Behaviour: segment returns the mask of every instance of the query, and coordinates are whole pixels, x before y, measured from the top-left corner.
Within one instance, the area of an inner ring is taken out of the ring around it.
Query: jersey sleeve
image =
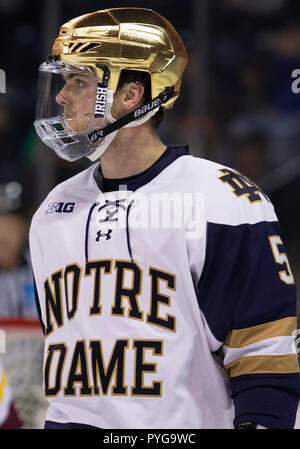
[[[299,365],[294,340],[296,325],[296,290],[293,276],[285,250],[279,223],[276,216],[273,220],[244,221],[240,224],[207,223],[205,262],[198,285],[198,302],[207,325],[210,337],[214,342],[213,352],[216,348],[216,342],[219,342],[224,366],[229,376],[232,396],[235,408],[235,426],[242,422],[252,421],[268,428],[293,428],[295,420],[300,391]],[[264,198],[266,208],[273,208]]]

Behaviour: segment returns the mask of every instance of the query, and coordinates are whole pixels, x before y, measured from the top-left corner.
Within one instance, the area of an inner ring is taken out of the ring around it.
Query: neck
[[[110,146],[101,157],[101,168],[104,177],[113,179],[124,178],[140,173],[148,168],[162,155],[166,148],[159,138],[156,132],[147,124],[134,127],[120,129]]]

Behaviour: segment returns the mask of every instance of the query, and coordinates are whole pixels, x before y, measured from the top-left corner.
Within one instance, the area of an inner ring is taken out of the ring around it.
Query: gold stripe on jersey
[[[2,371],[2,375],[0,379],[0,402],[2,401],[6,385],[7,385],[7,378],[5,373],[3,372]]]
[[[265,339],[272,338],[280,336],[291,336],[296,328],[297,326],[297,321],[296,317],[289,317],[278,320],[266,323],[259,325],[237,330],[233,330],[229,332],[227,336],[224,344],[231,348],[241,348],[248,345],[253,344]]]
[[[230,377],[234,377],[247,374],[272,373],[282,374],[293,373],[299,372],[298,358],[296,354],[289,354],[285,355],[279,355],[275,356],[269,355],[261,355],[255,356],[241,357],[230,363],[225,364],[225,368],[228,373]]]

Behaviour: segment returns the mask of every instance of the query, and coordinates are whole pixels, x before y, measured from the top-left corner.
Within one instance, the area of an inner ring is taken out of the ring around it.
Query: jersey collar
[[[143,172],[128,178],[120,179],[120,184],[127,185],[127,190],[134,191],[145,185],[151,181],[163,171],[167,167],[177,159],[182,156],[189,154],[189,148],[188,144],[183,146],[168,146],[164,153],[162,155],[153,165]],[[100,190],[104,193],[103,177],[100,162],[95,168],[93,174],[95,180]]]

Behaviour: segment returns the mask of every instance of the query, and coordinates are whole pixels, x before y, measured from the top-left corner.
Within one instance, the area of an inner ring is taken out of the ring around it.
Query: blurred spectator
[[[18,159],[17,148],[19,148],[18,142],[19,136],[15,131],[16,127],[16,123],[14,123],[14,114],[12,110],[11,106],[8,105],[9,101],[6,94],[0,95],[0,146],[1,150],[0,155],[0,159],[1,173],[5,172],[6,176],[11,176],[19,170],[19,163]],[[4,102],[3,97],[6,97]]]
[[[224,93],[223,98],[219,96],[215,109],[222,109],[222,115],[229,126],[245,127],[256,122],[256,132],[263,132],[268,137],[270,158],[273,162],[274,168],[298,154],[300,135],[300,104],[299,97],[292,92],[291,85],[292,81],[291,76],[293,70],[300,67],[300,6],[294,1],[271,1],[221,0],[219,11],[214,13],[217,18],[217,24],[224,17],[219,31],[214,24],[212,35],[212,61],[214,72],[214,80]],[[232,25],[235,18],[236,26]]]
[[[11,317],[17,318],[24,317],[30,317],[32,318],[37,316],[35,301],[33,279],[27,246],[28,226],[27,219],[22,210],[23,205],[21,200],[22,188],[17,182],[10,182],[0,186],[0,318]]]
[[[18,429],[22,427],[23,423],[20,418],[15,408],[11,390],[8,384],[8,380],[5,372],[2,367],[2,362],[0,358],[0,429]]]
[[[23,261],[23,250],[26,239],[26,227],[24,219],[19,213],[21,205],[21,187],[18,183],[12,182],[0,186],[0,319],[20,317],[28,312],[29,308],[24,306],[26,295],[23,294],[24,290],[33,288],[31,269],[28,263]],[[17,429],[21,428],[23,424],[15,408],[13,396],[6,373],[3,368],[1,358],[0,360],[0,429]]]

